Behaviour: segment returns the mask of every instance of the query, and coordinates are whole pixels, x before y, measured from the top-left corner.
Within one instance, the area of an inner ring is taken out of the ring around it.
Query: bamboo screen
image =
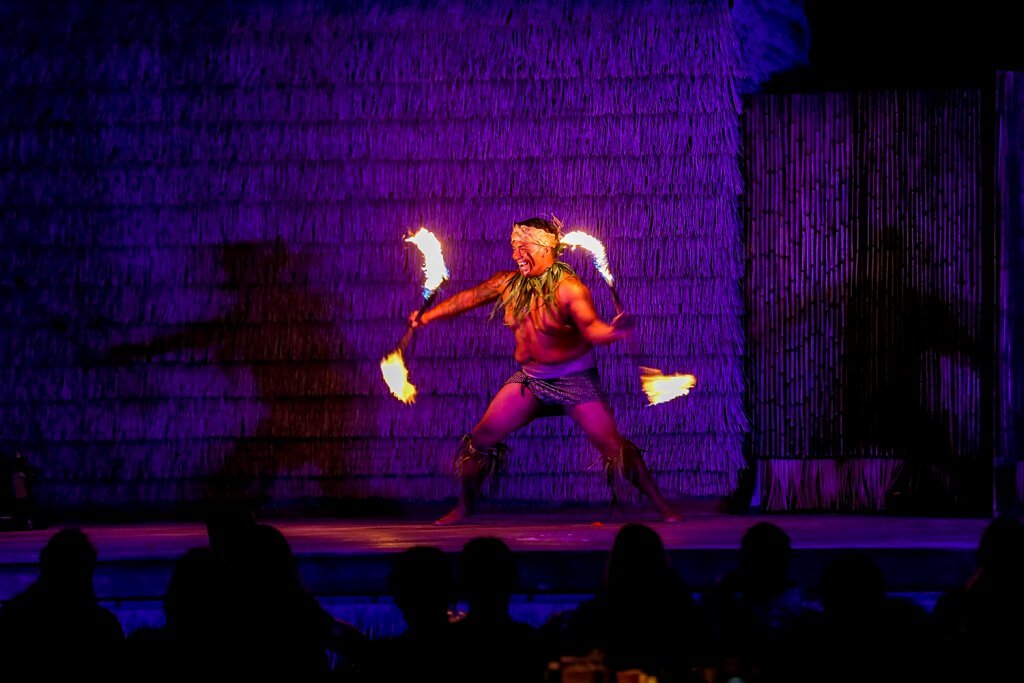
[[[897,92],[754,97],[745,111],[749,277],[745,291],[749,307],[750,399],[753,456],[760,460],[763,501],[768,508],[883,508],[894,489],[926,485],[956,489],[958,466],[980,459],[984,431],[982,384],[992,336],[984,327],[985,263],[982,203],[982,147],[981,96],[973,90],[936,93]]]
[[[996,181],[999,240],[999,269],[998,370],[996,383],[998,406],[997,476],[996,491],[1001,512],[1010,512],[1016,503],[1024,500],[1024,456],[1020,453],[1024,431],[1024,386],[1019,379],[1024,361],[1020,341],[1024,332],[1024,309],[1020,306],[1024,292],[1024,191],[1024,73],[1003,72],[998,74],[996,92],[997,128],[997,174]]]
[[[511,335],[482,310],[425,328],[406,355],[420,398],[408,407],[387,395],[377,364],[403,333],[405,317],[419,304],[419,258],[401,238],[423,222],[443,241],[452,275],[441,298],[512,265],[507,241],[512,221],[550,212],[605,241],[624,301],[640,318],[634,339],[599,351],[599,366],[623,431],[642,447],[668,495],[724,495],[735,485],[744,439],[739,140],[735,39],[725,3],[373,3],[163,3],[154,7],[87,2],[36,10],[5,4],[0,20],[2,269],[0,447],[22,450],[37,463],[43,502],[74,505],[160,503],[202,498],[215,478],[281,501],[324,496],[428,501],[455,495],[451,455],[513,368]],[[608,499],[594,452],[566,418],[542,420],[511,439],[512,456],[493,498],[554,503]],[[648,409],[640,394],[638,365],[699,375],[699,390],[676,402]],[[609,293],[582,255],[568,254],[607,319],[612,313]]]

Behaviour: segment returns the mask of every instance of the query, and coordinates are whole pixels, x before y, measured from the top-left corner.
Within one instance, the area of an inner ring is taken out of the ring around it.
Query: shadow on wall
[[[256,506],[288,506],[314,499],[333,499],[341,493],[340,482],[347,469],[341,440],[351,397],[350,383],[338,360],[351,357],[334,323],[334,301],[310,287],[311,255],[291,253],[284,241],[242,241],[223,245],[219,253],[223,287],[232,303],[217,317],[190,322],[177,331],[142,342],[108,348],[105,360],[118,364],[148,361],[163,355],[189,351],[219,368],[252,418],[231,421],[240,426],[225,448],[212,448],[202,464],[192,463],[190,480],[182,488],[187,501],[234,501]],[[219,439],[211,433],[204,439],[208,448]],[[223,410],[231,410],[232,401],[224,401]]]
[[[887,493],[887,510],[936,510],[943,507],[963,511],[973,505],[985,506],[986,476],[976,439],[959,431],[965,405],[950,405],[942,398],[952,390],[943,384],[957,381],[959,364],[976,376],[979,363],[978,346],[949,300],[928,288],[928,265],[934,257],[912,253],[901,228],[888,225],[879,231],[863,230],[845,300],[845,323],[843,329],[843,375],[840,410],[844,418],[842,452],[849,457],[894,458],[902,462],[897,478]]]

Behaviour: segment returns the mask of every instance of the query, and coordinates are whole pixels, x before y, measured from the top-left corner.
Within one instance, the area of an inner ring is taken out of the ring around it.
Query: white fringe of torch
[[[587,251],[591,254],[594,265],[610,288],[614,290],[615,284],[614,278],[610,271],[606,250],[603,244],[596,238],[581,231],[573,231],[562,236],[561,243],[574,249],[580,247]]]
[[[423,268],[425,279],[422,291],[423,301],[416,315],[417,319],[428,308],[442,283],[449,278],[449,272],[445,264],[440,243],[434,234],[422,226],[416,233],[408,237],[405,241],[414,244],[422,253],[424,261]],[[381,369],[384,380],[393,396],[407,405],[415,400],[416,387],[408,381],[408,372],[402,355],[411,340],[413,329],[411,323],[394,351],[386,356],[381,362]]]
[[[594,266],[608,285],[613,299],[613,303],[617,314],[623,313],[625,309],[616,289],[614,277],[610,270],[606,250],[602,242],[596,238],[581,231],[573,231],[562,236],[561,243],[575,250],[578,246],[591,254]]]

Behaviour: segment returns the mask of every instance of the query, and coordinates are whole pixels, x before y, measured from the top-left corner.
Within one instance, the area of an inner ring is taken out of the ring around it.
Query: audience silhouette
[[[740,566],[720,579],[704,598],[704,607],[710,629],[711,647],[711,664],[732,678],[737,677],[745,681],[773,676],[783,639],[805,611],[805,600],[800,590],[789,581],[788,574],[792,552],[790,536],[778,526],[766,521],[751,526],[742,537],[740,549]]]
[[[377,644],[375,661],[378,678],[387,681],[446,680],[453,678],[459,669],[459,650],[453,639],[449,613],[453,591],[451,562],[439,548],[421,546],[408,549],[396,557],[388,581],[389,590],[406,623],[406,631],[398,637],[384,640]]]
[[[176,562],[164,601],[165,626],[157,629],[140,628],[128,637],[128,671],[154,671],[154,677],[179,680],[193,671],[205,671],[213,675],[229,675],[232,671],[230,658],[224,646],[228,626],[225,598],[227,586],[222,566],[209,548],[201,547],[189,550]]]
[[[661,539],[655,531],[641,524],[627,524],[618,533],[609,556],[604,584],[596,596],[580,605],[569,620],[564,633],[563,652],[580,656],[596,649],[605,654],[608,666],[614,670],[638,669],[663,681],[681,680],[694,664],[697,653],[700,649],[698,615],[694,601],[683,581],[671,567]]]
[[[459,645],[462,671],[459,678],[463,680],[479,680],[517,682],[542,680],[546,663],[537,632],[528,625],[512,619],[509,613],[510,599],[516,589],[518,577],[515,560],[509,547],[498,538],[481,537],[470,541],[464,547],[459,559],[459,575],[461,591],[468,604],[468,614],[453,626],[453,636]]]
[[[873,559],[865,553],[852,551],[843,554],[830,562],[823,571],[820,584],[822,613],[808,616],[795,630],[786,659],[791,670],[785,679],[795,681],[818,681],[824,678],[836,681],[881,681],[932,680],[931,661],[926,649],[928,630],[927,614],[923,609],[906,600],[887,597],[884,575]]]
[[[877,681],[939,680],[976,681],[1012,679],[1019,673],[1017,647],[1024,636],[1024,525],[1012,518],[994,519],[980,539],[977,570],[966,585],[942,596],[931,616],[914,603],[888,595],[884,573],[867,553],[849,551],[834,558],[820,575],[820,611],[788,577],[792,553],[790,538],[777,524],[759,523],[749,527],[741,542],[739,567],[720,578],[697,606],[653,528],[631,523],[620,528],[608,558],[603,584],[595,596],[536,630],[511,615],[518,577],[515,555],[499,537],[479,537],[467,542],[458,558],[458,588],[469,609],[455,620],[450,610],[456,587],[449,557],[437,547],[412,547],[395,557],[387,585],[407,627],[399,637],[368,641],[357,629],[332,617],[302,585],[290,545],[279,529],[257,522],[246,509],[212,510],[208,522],[210,546],[190,549],[176,563],[164,600],[165,625],[134,630],[126,643],[116,616],[98,604],[92,581],[98,553],[82,530],[70,528],[55,533],[40,553],[40,578],[0,608],[0,661],[7,679],[78,677],[180,680],[186,676],[403,681],[426,680],[521,682],[561,680],[558,661],[589,656],[595,670],[639,681],[637,670],[662,682]]]
[[[40,575],[38,580],[21,593],[7,601],[0,610],[0,659],[7,674],[6,681],[70,678],[101,679],[116,677],[123,658],[124,636],[120,623],[112,613],[98,604],[93,583],[97,551],[84,533],[76,528],[65,528],[54,534],[40,553]]]
[[[936,605],[935,619],[943,645],[945,670],[962,680],[1013,678],[1020,674],[1021,664],[1018,648],[1024,639],[1024,526],[1017,519],[1002,517],[992,521],[983,534],[978,547],[976,571],[964,587],[946,593]]]
[[[228,588],[226,592],[229,633],[233,634],[231,645],[238,653],[237,660],[244,673],[259,677],[271,675],[309,677],[325,674],[330,670],[331,652],[358,663],[362,637],[355,629],[334,619],[301,584],[289,544],[281,532],[269,525],[257,524],[242,533],[242,537],[226,545],[225,566]]]

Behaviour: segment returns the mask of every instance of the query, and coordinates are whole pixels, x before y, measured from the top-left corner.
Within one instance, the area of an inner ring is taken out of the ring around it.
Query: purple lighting
[[[46,503],[132,505],[200,499],[210,492],[263,493],[276,501],[328,497],[436,500],[454,494],[450,456],[511,367],[508,332],[479,312],[424,331],[409,360],[420,395],[411,410],[390,397],[380,378],[379,361],[399,336],[418,297],[417,257],[401,240],[407,230],[429,224],[446,246],[454,291],[510,266],[507,241],[512,220],[553,210],[572,229],[584,229],[605,241],[623,298],[640,318],[634,340],[598,361],[622,428],[644,449],[666,495],[725,495],[735,487],[745,433],[740,239],[736,41],[725,4],[448,4],[443,7],[293,3],[233,8],[95,6],[85,3],[46,13],[16,13],[3,31],[7,63],[3,145],[4,313],[2,380],[8,389],[0,422],[0,444],[24,448],[40,466],[40,495]],[[495,498],[558,502],[607,500],[596,453],[570,425],[546,419],[519,434]],[[639,384],[639,366],[693,372],[702,384],[686,399],[648,410]],[[607,290],[584,262],[569,254],[608,318],[613,310]]]

